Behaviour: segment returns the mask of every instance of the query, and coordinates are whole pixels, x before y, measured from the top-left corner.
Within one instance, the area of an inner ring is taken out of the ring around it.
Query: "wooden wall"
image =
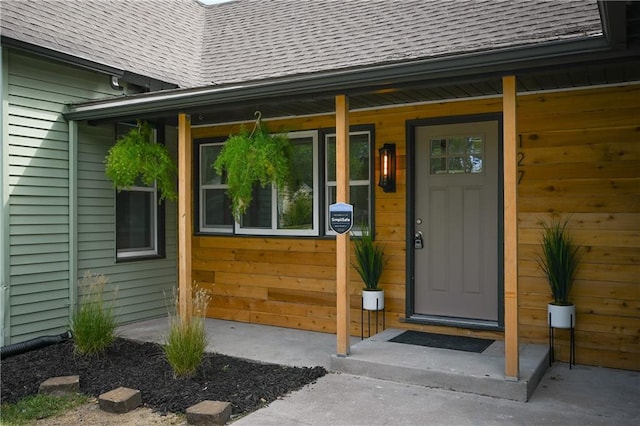
[[[540,275],[535,259],[539,248],[540,219],[570,217],[569,228],[576,242],[584,245],[584,256],[571,297],[576,306],[576,355],[577,363],[640,370],[640,86],[527,96],[519,97],[518,128],[521,138],[519,171],[522,175],[519,191],[519,275],[520,331],[523,340],[546,342],[545,304],[550,298],[547,283]],[[568,331],[556,334],[560,337],[560,359],[568,360]]]
[[[519,189],[519,278],[520,331],[522,340],[547,343],[546,304],[550,297],[546,284],[537,271],[534,259],[539,230],[538,219],[556,213],[573,213],[571,226],[576,238],[588,248],[574,293],[579,317],[577,327],[577,362],[640,370],[638,343],[640,324],[638,280],[639,237],[638,174],[640,163],[638,137],[640,110],[638,85],[619,88],[518,97],[518,125],[522,138],[520,171],[524,173]],[[193,277],[197,284],[210,290],[214,296],[207,315],[218,318],[335,333],[335,240],[331,238],[283,238],[239,236],[200,236],[193,238]],[[387,327],[501,338],[501,333],[402,323],[405,314],[406,142],[406,120],[502,111],[502,99],[494,98],[382,109],[350,113],[351,124],[375,124],[376,150],[386,142],[396,142],[398,159],[397,193],[384,193],[376,185],[375,202],[376,239],[383,244],[389,260],[381,281],[386,293]],[[334,115],[268,122],[271,129],[301,130],[334,127]],[[351,333],[360,336],[360,292],[362,285],[356,272],[351,273]],[[238,130],[239,124],[211,128],[193,128],[193,138],[228,135]],[[567,337],[559,332],[559,359],[567,359]]]

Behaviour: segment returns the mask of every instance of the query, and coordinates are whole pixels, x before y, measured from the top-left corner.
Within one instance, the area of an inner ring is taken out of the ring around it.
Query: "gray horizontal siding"
[[[119,322],[123,323],[137,321],[166,315],[172,304],[171,298],[176,285],[177,278],[175,249],[176,233],[176,208],[174,203],[167,203],[165,210],[166,257],[162,259],[153,259],[119,263],[115,261],[115,189],[104,173],[104,159],[108,150],[115,142],[114,125],[90,126],[79,126],[77,200],[78,253],[77,262],[80,277],[87,271],[106,275],[109,281],[108,290],[105,298],[112,301],[114,310]],[[168,144],[175,152],[176,130],[167,132]]]
[[[41,335],[61,332],[68,328],[70,296],[70,265],[69,216],[70,212],[68,126],[62,115],[66,103],[115,95],[107,76],[40,59],[10,50],[6,56],[8,108],[3,113],[3,119],[7,122],[3,155],[7,155],[9,205],[8,266],[8,317],[7,321],[9,344]]]

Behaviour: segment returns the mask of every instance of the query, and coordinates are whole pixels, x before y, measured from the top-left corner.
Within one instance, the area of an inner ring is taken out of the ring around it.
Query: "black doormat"
[[[471,337],[443,335],[424,332],[413,331],[409,330],[389,340],[391,342],[410,344],[424,346],[455,350],[470,352],[481,353],[494,342],[494,340],[477,338]]]

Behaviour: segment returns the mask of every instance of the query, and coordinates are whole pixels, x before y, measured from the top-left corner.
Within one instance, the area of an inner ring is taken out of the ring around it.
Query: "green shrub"
[[[194,294],[192,299],[193,309],[193,315],[188,319],[184,319],[179,315],[173,316],[170,320],[169,332],[164,347],[164,351],[168,361],[173,370],[175,375],[179,377],[188,377],[194,375],[204,356],[204,353],[208,343],[204,325],[204,317],[210,298],[207,292],[203,289],[198,289]],[[176,308],[178,305],[178,301],[176,297]]]
[[[293,195],[291,203],[285,211],[283,215],[284,227],[292,227],[294,228],[311,224],[312,220],[313,201],[312,194],[300,191]]]
[[[14,404],[2,404],[0,412],[0,420],[2,425],[19,425],[32,424],[34,421],[48,417],[89,402],[90,397],[80,394],[74,394],[60,397],[41,394],[26,397]]]
[[[114,341],[117,324],[113,312],[113,305],[104,303],[104,291],[108,280],[103,274],[93,274],[87,271],[81,280],[79,288],[83,291],[79,304],[72,317],[71,326],[76,352],[85,355],[101,353]]]

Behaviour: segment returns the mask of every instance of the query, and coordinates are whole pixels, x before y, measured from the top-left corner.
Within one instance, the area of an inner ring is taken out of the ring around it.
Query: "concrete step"
[[[525,402],[529,399],[543,375],[549,367],[549,350],[546,345],[520,344],[520,375],[517,381],[504,379],[504,342],[496,341],[482,353],[474,353],[390,342],[388,341],[405,330],[389,329],[351,346],[351,354],[347,357],[331,356],[330,368],[332,371],[398,382],[425,386]]]

